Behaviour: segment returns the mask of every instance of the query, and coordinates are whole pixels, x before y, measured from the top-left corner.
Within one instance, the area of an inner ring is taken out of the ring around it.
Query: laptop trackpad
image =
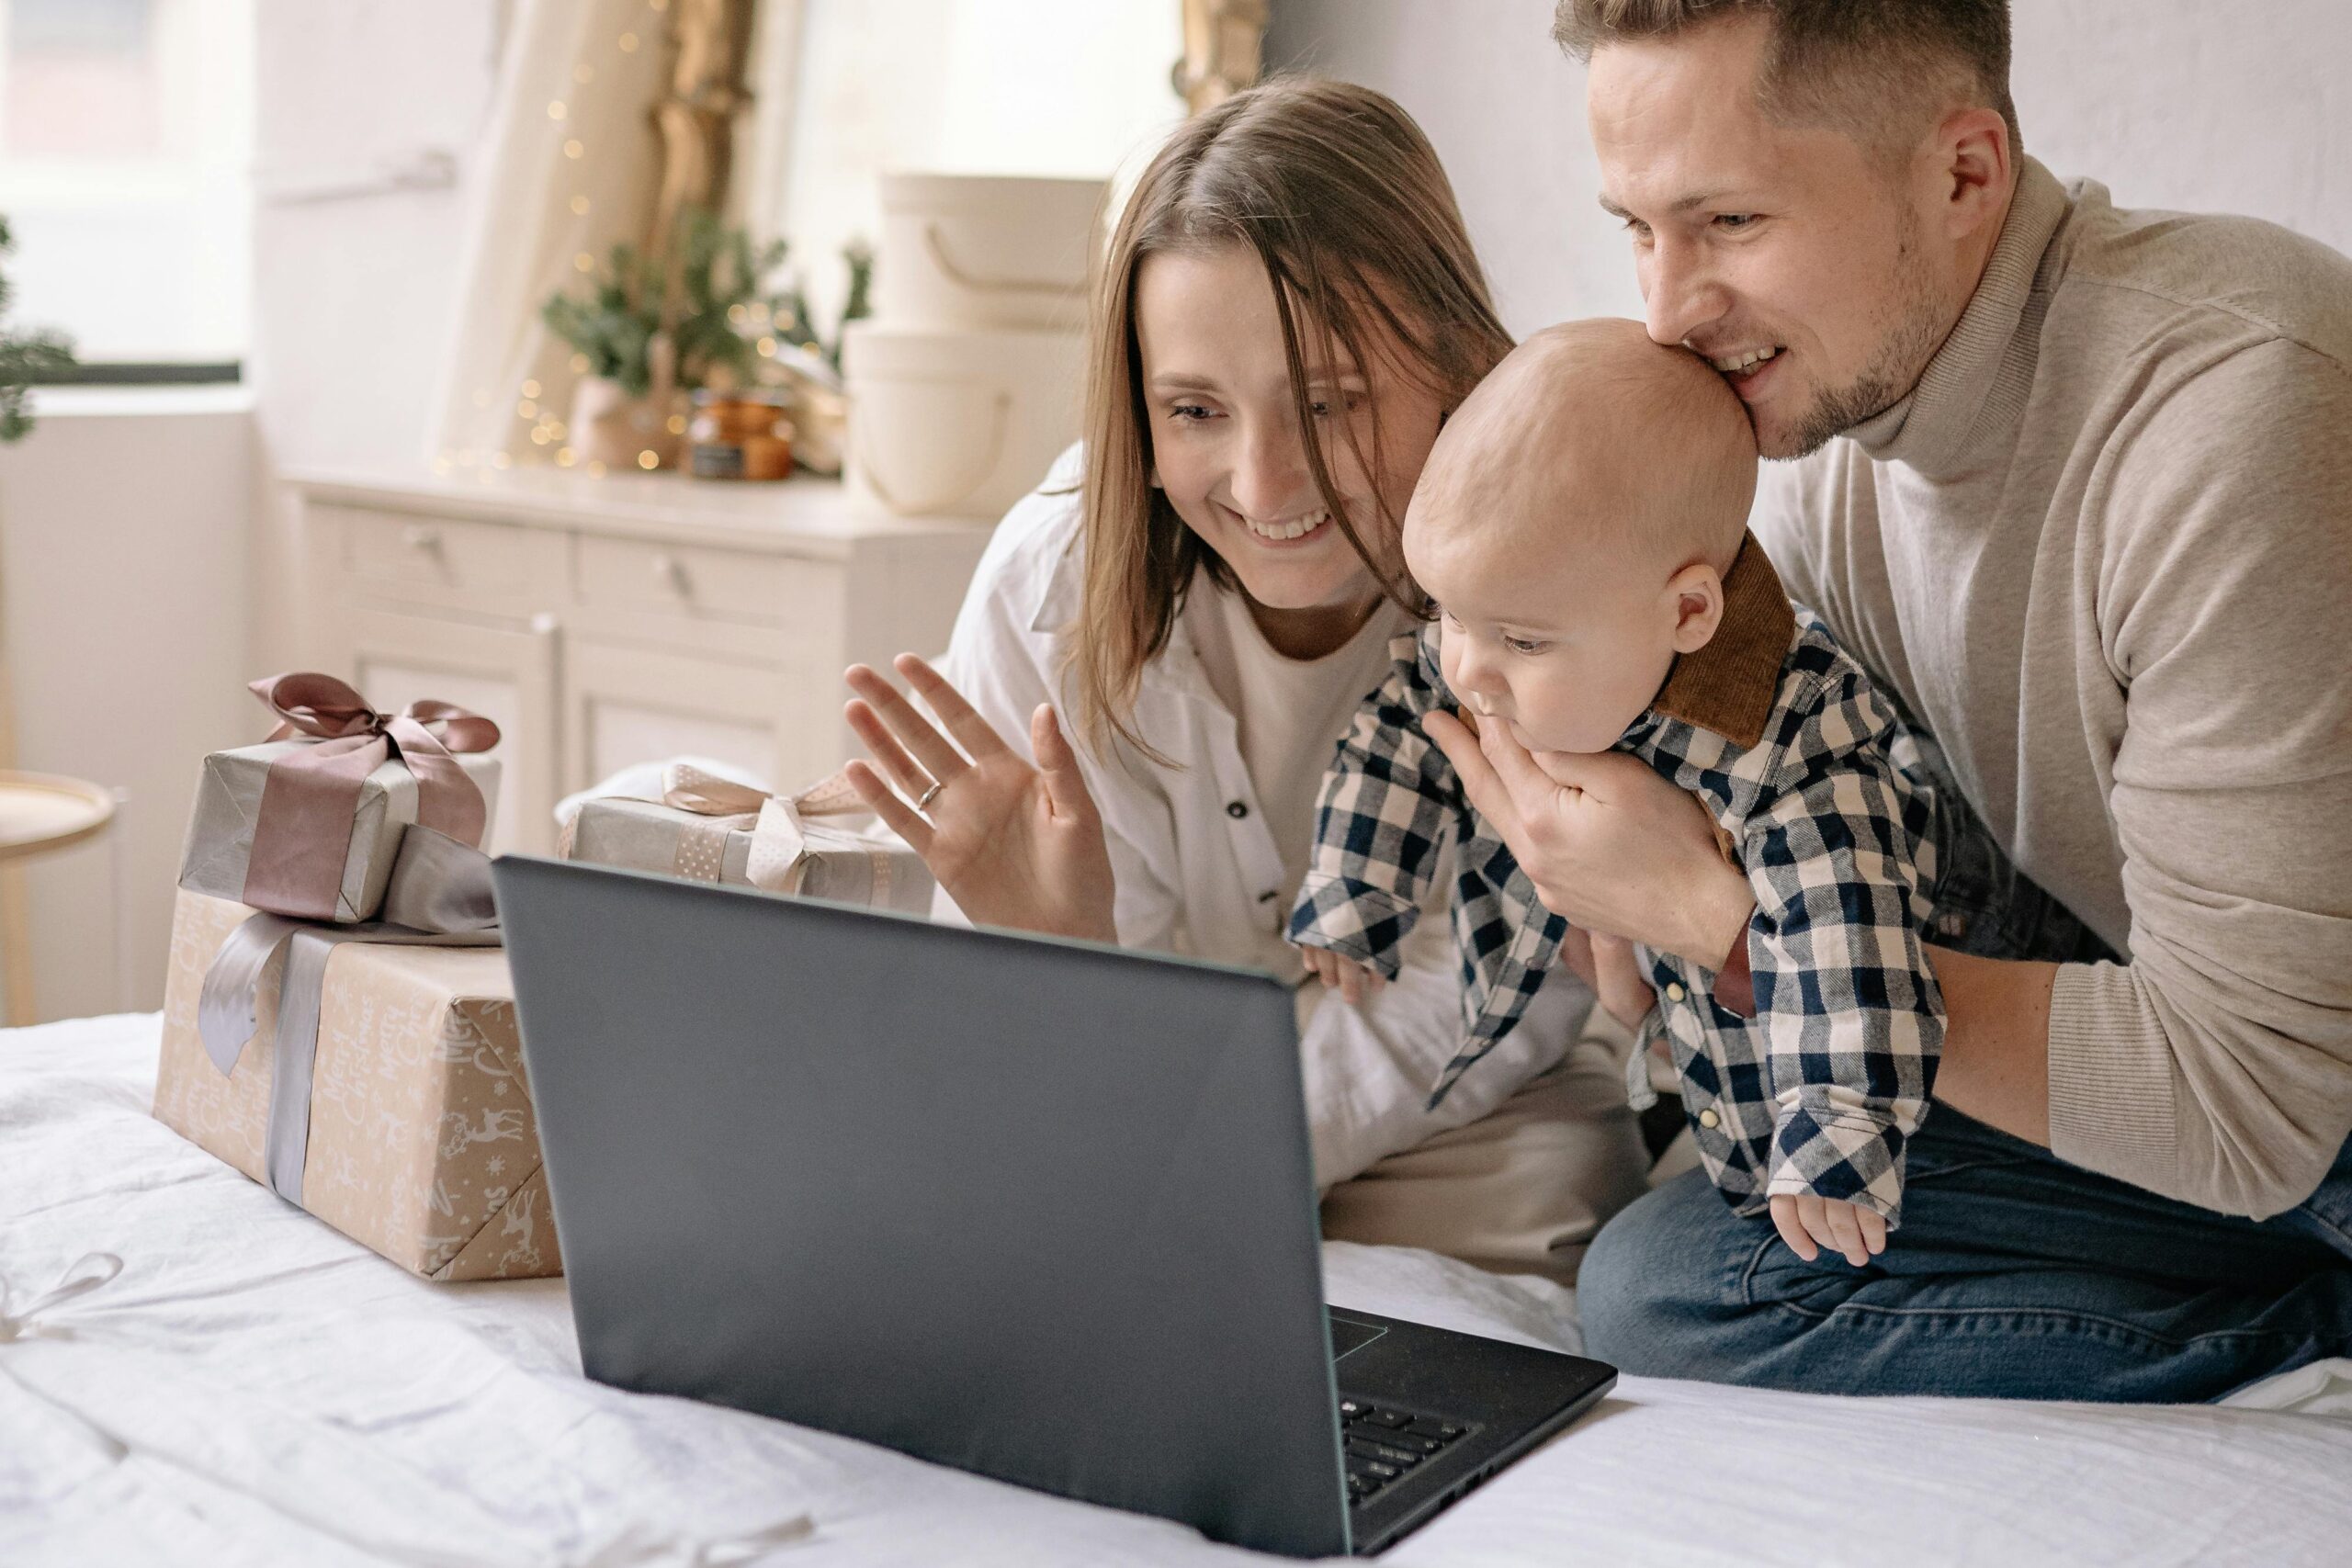
[[[1388,1326],[1349,1317],[1340,1312],[1327,1310],[1332,1347],[1332,1358],[1335,1363],[1388,1333]]]

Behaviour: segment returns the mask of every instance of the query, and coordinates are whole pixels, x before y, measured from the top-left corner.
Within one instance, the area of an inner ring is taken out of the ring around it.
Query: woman
[[[970,588],[942,675],[910,657],[898,664],[944,734],[872,670],[852,669],[849,720],[875,759],[850,768],[859,794],[924,857],[964,915],[979,921],[1172,951],[1297,975],[1301,962],[1280,936],[1303,873],[1320,773],[1357,702],[1385,672],[1389,639],[1414,627],[1418,598],[1398,560],[1398,521],[1442,420],[1510,347],[1433,150],[1395,103],[1360,86],[1285,79],[1243,93],[1185,124],[1146,170],[1121,218],[1096,288],[1084,440],[1001,525]],[[1427,1090],[1460,1039],[1459,981],[1438,919],[1395,984],[1362,998],[1301,992],[1305,1081],[1328,1232],[1352,1239],[1428,1246],[1501,1269],[1569,1276],[1598,1223],[1642,1190],[1643,1151],[1605,1049],[1569,1046],[1590,999],[1570,976],[1546,986],[1536,1017],[1430,1113]]]

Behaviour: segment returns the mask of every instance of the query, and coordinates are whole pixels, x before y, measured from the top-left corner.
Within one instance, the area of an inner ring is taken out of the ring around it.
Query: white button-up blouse
[[[1086,746],[1065,717],[1104,828],[1116,882],[1114,918],[1121,943],[1266,969],[1288,980],[1300,972],[1297,958],[1280,935],[1293,893],[1238,743],[1238,723],[1211,688],[1181,616],[1167,649],[1143,673],[1133,718],[1136,730],[1175,765],[1163,767],[1127,750],[1105,759]],[[1442,940],[1408,947],[1402,975],[1378,996],[1353,1009],[1313,982],[1300,992],[1302,1067],[1318,1183],[1328,1186],[1444,1130],[1481,1118],[1559,1059],[1591,1003],[1589,991],[1566,970],[1554,974],[1521,1027],[1432,1112],[1425,1106],[1431,1087],[1462,1042],[1458,972]],[[940,669],[1016,751],[1028,756],[1029,715],[1043,701],[1067,716],[1065,633],[1075,625],[1082,589],[1079,449],[1069,450],[1041,486],[1007,513],[979,564]],[[1422,924],[1442,934],[1442,919]]]

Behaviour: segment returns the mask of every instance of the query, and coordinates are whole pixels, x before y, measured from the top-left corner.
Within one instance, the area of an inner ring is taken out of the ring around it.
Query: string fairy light
[[[604,478],[607,465],[594,459],[582,463],[579,450],[567,444],[571,433],[563,422],[537,406],[544,390],[537,378],[526,378],[519,383],[516,419],[533,421],[528,432],[533,447],[556,446],[552,460],[561,468],[583,467],[591,478]],[[729,310],[734,324],[767,325],[770,313],[763,304],[752,304],[748,310],[740,305]],[[452,457],[447,451],[435,460],[435,472],[448,472],[451,467],[475,468],[479,460],[469,448]],[[547,103],[546,115],[552,127],[569,129],[570,104],[559,96]],[[576,61],[570,75],[574,85],[583,87],[597,80],[598,67],[586,58]],[[636,54],[643,39],[632,28],[617,34],[614,47],[622,57]],[[576,163],[585,158],[586,145],[578,135],[566,135],[560,145],[562,157]],[[587,219],[594,206],[585,189],[571,195],[567,205],[574,218]],[[514,453],[498,449],[482,465],[481,479],[488,480],[491,469],[504,469],[514,463]],[[593,363],[586,352],[573,352],[565,362],[573,377],[586,377],[593,371]],[[591,252],[583,248],[574,253],[571,266],[580,275],[592,275],[597,265]],[[659,454],[650,448],[639,451],[637,467],[649,471],[659,467]],[[669,0],[643,0],[647,10],[658,17],[669,12]],[[671,434],[683,434],[686,423],[683,415],[672,415],[665,423]],[[472,399],[475,408],[487,409],[492,400],[488,389],[477,389]],[[762,355],[774,356],[776,345],[774,337],[763,337],[758,347]]]

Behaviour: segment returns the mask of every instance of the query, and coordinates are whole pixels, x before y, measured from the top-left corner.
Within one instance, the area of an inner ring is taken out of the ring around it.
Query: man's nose
[[[1265,522],[1284,521],[1307,510],[1315,489],[1299,434],[1286,423],[1259,419],[1246,423],[1229,484],[1235,505],[1250,517]]]
[[[1643,272],[1647,332],[1652,340],[1662,344],[1679,344],[1725,313],[1728,299],[1695,247],[1670,238],[1659,238]]]

